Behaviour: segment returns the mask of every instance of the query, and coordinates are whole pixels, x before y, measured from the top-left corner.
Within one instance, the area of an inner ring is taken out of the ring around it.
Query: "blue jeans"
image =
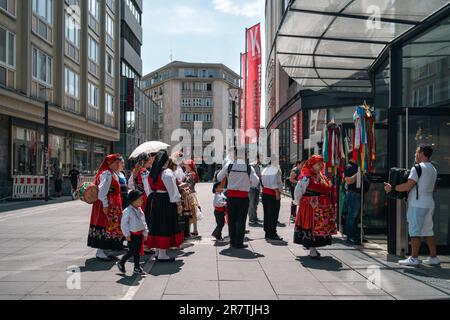
[[[349,191],[347,195],[347,203],[348,207],[346,221],[346,231],[348,240],[359,240],[360,237],[358,233],[358,219],[360,215],[361,205],[361,194],[355,192]]]

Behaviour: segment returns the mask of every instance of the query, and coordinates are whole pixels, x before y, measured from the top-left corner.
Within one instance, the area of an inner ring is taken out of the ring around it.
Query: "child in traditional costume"
[[[144,243],[147,239],[148,233],[148,229],[145,220],[144,212],[142,211],[141,206],[145,195],[141,191],[135,190],[128,195],[130,205],[124,210],[121,222],[121,229],[128,242],[129,249],[127,254],[117,263],[117,267],[122,273],[126,273],[125,264],[132,256],[134,259],[134,274],[143,274],[143,270],[140,266],[140,256],[144,256]]]
[[[221,185],[221,182],[216,182],[213,187],[214,199],[213,203],[214,205],[214,213],[217,225],[215,229],[211,235],[219,241],[223,241],[222,235],[222,231],[226,221],[226,205],[227,207],[226,197],[223,192],[224,191]]]

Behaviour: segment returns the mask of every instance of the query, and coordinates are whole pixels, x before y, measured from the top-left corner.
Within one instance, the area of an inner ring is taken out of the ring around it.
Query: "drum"
[[[77,192],[79,196],[80,200],[88,204],[93,204],[98,198],[98,186],[92,183],[85,183],[81,185],[80,185],[77,191]]]

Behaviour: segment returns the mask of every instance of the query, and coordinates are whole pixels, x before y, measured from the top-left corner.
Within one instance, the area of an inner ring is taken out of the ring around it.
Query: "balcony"
[[[88,107],[87,118],[92,121],[96,122],[100,122],[100,114],[99,109],[94,107],[90,105]]]

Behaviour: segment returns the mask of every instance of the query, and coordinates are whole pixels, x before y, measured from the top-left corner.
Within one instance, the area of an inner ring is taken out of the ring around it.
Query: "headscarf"
[[[192,160],[188,160],[187,162],[186,160],[186,165],[193,171],[195,175],[194,176],[194,180],[197,184],[199,182],[199,178],[197,168],[194,161]]]
[[[314,155],[309,159],[308,159],[304,165],[302,170],[300,179],[302,179],[304,177],[313,177],[317,175],[314,173],[313,166],[318,163],[324,162],[324,158],[322,156],[318,155]],[[322,175],[322,173],[319,174]]]
[[[105,158],[99,167],[96,176],[96,180],[98,180],[100,176],[104,171],[108,169],[110,165],[121,158],[121,155],[119,154],[112,154],[105,157]]]
[[[133,171],[133,178],[136,180],[141,169],[144,168],[144,164],[149,160],[149,155],[145,153],[143,153],[137,157],[137,163]]]
[[[164,167],[167,162],[168,162],[169,158],[168,154],[166,150],[162,150],[157,153],[157,154],[154,162],[151,169],[150,175],[153,181],[156,182]]]

